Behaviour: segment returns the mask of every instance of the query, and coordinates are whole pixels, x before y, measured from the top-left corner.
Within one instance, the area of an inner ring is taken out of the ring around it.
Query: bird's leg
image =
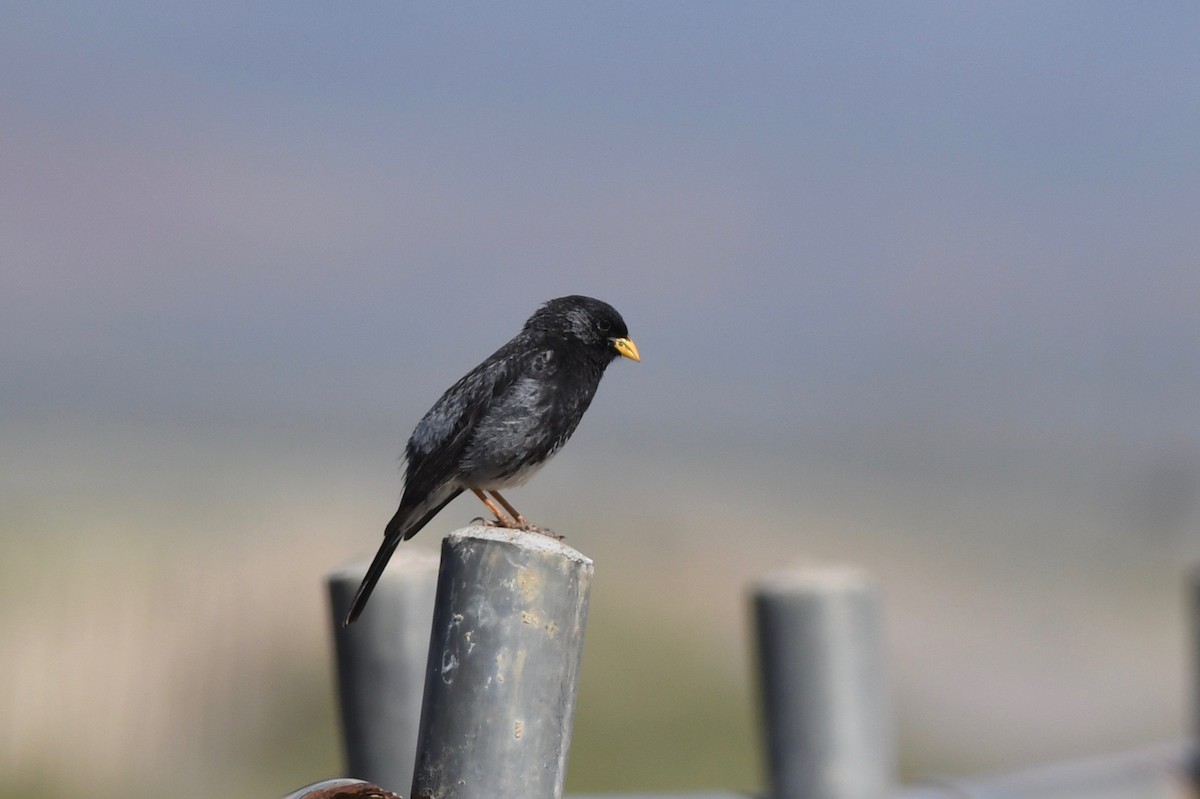
[[[527,520],[497,491],[493,490],[489,492],[511,515],[516,521],[519,526],[523,528],[529,526]]]
[[[502,504],[505,509],[514,517],[521,529],[542,534],[560,541],[564,540],[565,537],[556,534],[547,528],[529,523],[498,491],[492,490],[489,493]]]
[[[511,518],[497,507],[483,492],[477,489],[471,489],[474,494],[489,508],[495,516],[498,525],[507,528],[516,528],[521,526],[521,522]]]

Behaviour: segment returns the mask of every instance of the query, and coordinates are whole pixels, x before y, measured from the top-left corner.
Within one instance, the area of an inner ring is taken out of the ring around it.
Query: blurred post
[[[769,795],[776,799],[879,799],[889,792],[892,780],[893,756],[885,674],[880,600],[877,589],[863,572],[847,568],[811,567],[770,574],[755,585],[754,604],[769,777]]]
[[[395,554],[360,618],[351,626],[342,625],[369,560],[357,561],[329,575],[328,580],[347,773],[397,792],[407,790],[412,778],[438,568],[437,556],[417,549],[403,549]]]
[[[417,757],[411,799],[465,799],[505,797],[556,799],[562,796],[576,698],[593,562],[558,540],[539,534],[473,526],[453,533],[444,540],[430,646]]]
[[[1185,588],[1187,594],[1188,620],[1190,626],[1189,637],[1191,656],[1191,690],[1190,703],[1191,715],[1189,723],[1192,742],[1200,741],[1200,565],[1196,565],[1190,570]],[[1200,797],[1200,745],[1194,744],[1189,754],[1188,772],[1193,785],[1197,786],[1196,795]]]

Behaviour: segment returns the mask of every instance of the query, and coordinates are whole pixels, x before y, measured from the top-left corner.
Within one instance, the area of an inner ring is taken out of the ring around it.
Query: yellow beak
[[[619,354],[636,362],[640,362],[640,356],[637,347],[631,339],[622,337],[613,339],[611,341],[614,348]]]

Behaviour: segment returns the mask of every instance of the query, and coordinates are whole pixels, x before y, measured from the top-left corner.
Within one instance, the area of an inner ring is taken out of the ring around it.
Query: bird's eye
[[[611,329],[611,324],[609,320],[605,319],[598,320],[598,329],[602,332],[607,332]]]

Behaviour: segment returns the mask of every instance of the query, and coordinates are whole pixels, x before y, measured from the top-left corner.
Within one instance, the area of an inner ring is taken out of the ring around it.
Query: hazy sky
[[[801,429],[917,415],[959,424],[1129,429],[1133,438],[1192,432],[1200,421],[1200,146],[1200,8],[1190,3],[1061,3],[743,4],[617,2],[592,4],[12,4],[0,14],[0,421],[56,414],[194,419],[236,414],[377,414],[409,425],[447,384],[509,336],[542,299],[576,291],[607,298],[624,312],[645,362],[614,379],[638,397],[639,423],[608,409],[598,422],[695,431]]]

